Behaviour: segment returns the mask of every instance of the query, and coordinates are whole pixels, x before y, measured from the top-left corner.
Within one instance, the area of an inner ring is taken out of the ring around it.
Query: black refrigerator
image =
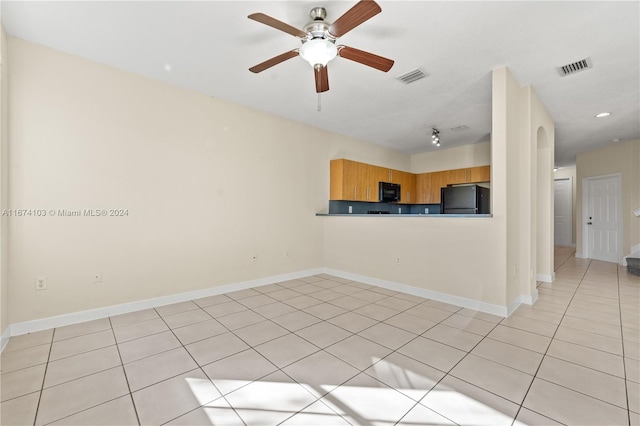
[[[449,186],[441,189],[441,208],[442,214],[490,214],[490,192],[489,188],[481,187],[477,185],[465,185],[463,186]]]

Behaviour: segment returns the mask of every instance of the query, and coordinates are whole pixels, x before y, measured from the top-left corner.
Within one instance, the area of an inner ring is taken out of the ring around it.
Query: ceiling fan
[[[311,21],[301,29],[294,27],[262,13],[250,14],[248,18],[285,32],[301,39],[302,46],[274,57],[248,69],[254,73],[259,73],[280,63],[297,56],[301,56],[313,67],[315,76],[316,92],[321,93],[329,90],[327,63],[337,56],[360,63],[385,72],[389,71],[395,61],[367,52],[342,45],[336,45],[336,40],[382,11],[379,5],[374,0],[361,0],[334,22],[330,23],[325,21],[327,11],[322,7],[316,7],[310,10]]]

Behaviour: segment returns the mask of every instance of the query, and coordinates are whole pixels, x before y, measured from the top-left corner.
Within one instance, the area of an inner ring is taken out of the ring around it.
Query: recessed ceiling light
[[[554,172],[556,172],[558,169],[559,168],[554,168]]]
[[[617,143],[621,141],[619,138],[616,138],[612,140],[612,142]]]
[[[611,115],[611,112],[601,112],[603,113],[596,114],[595,117],[597,118],[601,118],[606,117]]]

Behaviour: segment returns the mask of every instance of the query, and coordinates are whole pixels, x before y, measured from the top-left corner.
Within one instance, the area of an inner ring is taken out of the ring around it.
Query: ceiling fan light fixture
[[[337,55],[337,48],[334,43],[324,38],[315,38],[303,43],[299,50],[299,55],[313,67],[317,65],[326,66],[328,62],[335,58]]]

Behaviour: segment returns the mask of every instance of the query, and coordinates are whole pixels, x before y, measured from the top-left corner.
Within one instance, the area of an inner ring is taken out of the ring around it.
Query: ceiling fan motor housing
[[[310,16],[312,21],[304,26],[303,31],[307,32],[311,36],[307,38],[310,39],[321,38],[330,40],[331,42],[335,42],[335,37],[331,36],[328,30],[330,26],[330,24],[324,20],[326,17],[326,10],[321,7],[316,7],[310,10]]]

